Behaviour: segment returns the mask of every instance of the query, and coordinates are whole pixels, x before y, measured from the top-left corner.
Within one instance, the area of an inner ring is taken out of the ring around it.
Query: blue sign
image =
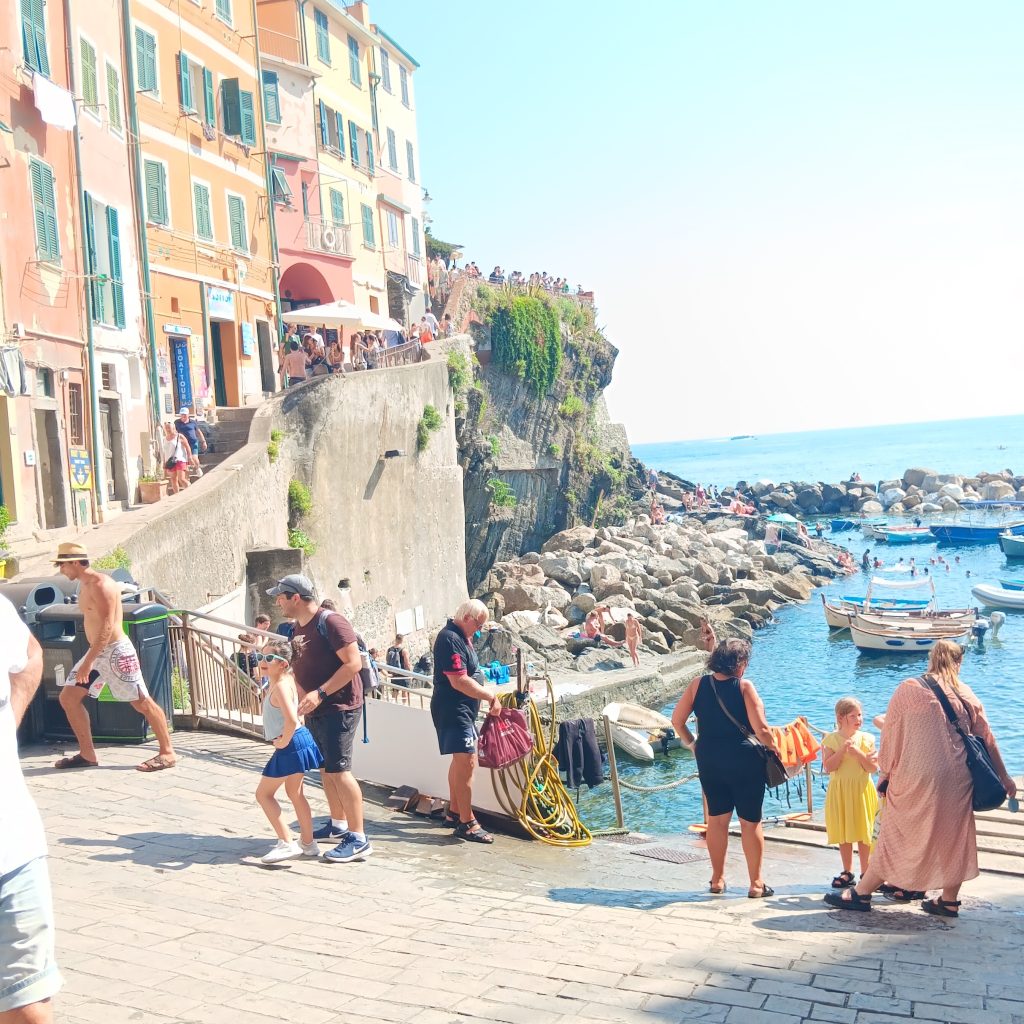
[[[171,355],[174,370],[176,407],[193,406],[193,400],[189,349],[190,345],[189,339],[175,337],[170,339]]]
[[[254,337],[251,323],[245,322],[241,324],[241,340],[242,354],[246,356],[252,356],[255,350],[254,343]]]

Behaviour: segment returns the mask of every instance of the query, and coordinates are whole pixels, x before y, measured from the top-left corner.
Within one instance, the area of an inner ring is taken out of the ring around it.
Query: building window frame
[[[420,232],[420,223],[417,217],[411,217],[411,233],[412,243],[410,248],[412,256],[417,259],[421,259]]]
[[[83,386],[80,382],[74,381],[67,384],[68,430],[68,442],[70,446],[80,447],[85,445],[84,392]]]
[[[393,93],[391,74],[391,68],[390,55],[382,45],[380,48],[381,70],[381,79],[383,87],[389,94]]]
[[[361,212],[363,243],[364,247],[371,249],[376,249],[373,209],[365,203],[361,205]]]
[[[33,217],[36,241],[36,257],[39,261],[59,264],[61,260],[60,235],[56,196],[56,179],[51,165],[35,157],[29,159],[30,185],[30,193],[33,205]],[[42,227],[42,237],[40,237],[40,227]]]
[[[362,88],[361,69],[361,58],[359,41],[353,36],[350,33],[347,37],[348,46],[349,68],[350,82],[357,87]]]
[[[109,130],[119,137],[123,137],[123,118],[121,108],[121,78],[120,69],[108,58],[105,62],[105,78],[107,98],[107,123]]]
[[[247,206],[245,198],[242,194],[225,190],[225,201],[227,210],[229,231],[228,233],[229,241],[232,250],[242,255],[250,256],[247,214]],[[240,245],[235,236],[235,219],[232,212],[232,199],[239,201],[241,208],[241,228],[242,236]]]
[[[24,60],[27,66],[46,77],[50,77],[50,67],[48,53],[48,35],[46,25],[44,0],[20,0],[19,8],[22,32],[22,43]]]
[[[233,13],[231,0],[215,0],[214,7],[214,16],[227,25],[233,27]]]
[[[200,240],[208,242],[215,242],[216,238],[213,212],[212,189],[211,185],[208,181],[194,177],[191,177],[193,221],[195,237]],[[206,210],[209,221],[209,234],[203,234],[201,230],[199,210],[199,205],[197,201],[197,189],[202,189],[206,196]]]
[[[394,250],[400,248],[400,233],[397,213],[393,210],[385,209],[385,216],[389,247]]]
[[[389,169],[397,174],[399,169],[398,165],[397,148],[397,139],[395,131],[391,128],[386,128],[386,139]]]
[[[172,222],[170,207],[170,194],[168,186],[168,162],[160,158],[147,156],[143,160],[143,185],[145,193],[144,202],[146,223],[161,227],[170,227]],[[151,215],[149,191],[148,170],[150,166],[158,168],[160,172],[160,182],[162,194],[163,221]]]
[[[330,22],[325,12],[314,6],[313,11],[315,45],[318,60],[326,66],[331,67],[330,26]]]
[[[262,70],[260,83],[262,88],[264,117],[267,124],[282,125],[279,76],[274,70]]]
[[[98,49],[89,37],[83,33],[79,33],[79,64],[82,98],[82,109],[99,123],[102,123],[99,108],[100,79],[99,75],[100,57]],[[92,52],[92,96],[88,95],[88,83],[86,53],[86,47]]]
[[[409,83],[409,75],[407,70],[404,66],[400,65],[400,79],[401,101],[406,108],[411,109],[411,105]]]
[[[271,179],[271,190],[273,203],[291,208],[293,194],[283,168],[276,163],[272,163],[269,168]]]
[[[135,62],[137,92],[150,97],[158,102],[161,98],[160,81],[159,34],[143,24],[135,23],[133,58]],[[147,67],[145,63],[141,45],[143,36],[152,40],[152,68]]]
[[[416,184],[415,163],[415,152],[413,144],[411,140],[406,140],[407,171],[408,180]]]

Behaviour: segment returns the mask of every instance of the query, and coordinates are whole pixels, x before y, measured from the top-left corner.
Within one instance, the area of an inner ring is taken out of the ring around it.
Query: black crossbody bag
[[[976,736],[963,730],[947,696],[940,687],[925,676],[920,678],[921,683],[931,690],[941,705],[949,721],[959,734],[964,745],[967,766],[972,779],[972,809],[977,812],[994,810],[1002,805],[1006,798],[1006,790],[994,767],[990,754],[983,740]]]
[[[748,738],[763,760],[765,781],[768,788],[773,789],[787,782],[789,778],[788,771],[777,753],[759,742],[751,730],[741,725],[725,706],[718,693],[713,675],[708,675],[715,698],[723,712],[736,728]]]

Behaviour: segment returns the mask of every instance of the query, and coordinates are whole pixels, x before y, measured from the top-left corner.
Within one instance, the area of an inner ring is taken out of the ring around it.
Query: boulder
[[[926,477],[937,475],[935,470],[920,468],[909,468],[904,473],[902,479],[904,485],[908,486],[912,485],[920,487]]]
[[[787,509],[796,503],[796,496],[783,491],[775,490],[770,493],[765,500],[779,508],[783,509]]]
[[[534,610],[522,610],[505,614],[502,619],[502,625],[506,628],[512,628],[518,631],[524,630],[539,623],[541,618],[541,612]]]
[[[906,495],[905,491],[898,487],[889,487],[884,490],[881,495],[881,499],[882,503],[887,509],[898,502],[902,502]]]
[[[664,655],[670,653],[671,649],[669,645],[662,634],[658,632],[647,632],[644,637],[643,646],[656,655]]]
[[[766,606],[773,596],[773,589],[765,583],[749,580],[741,580],[731,584],[730,588],[732,592],[740,594],[746,598],[749,603],[760,606]]]
[[[542,553],[564,551],[579,552],[592,545],[596,538],[598,532],[594,529],[586,526],[576,526],[553,535],[542,547]]]
[[[548,626],[554,629],[559,630],[569,626],[569,621],[562,613],[549,606],[539,614],[540,623]],[[530,614],[528,613],[517,613],[520,614]]]
[[[815,488],[805,488],[797,494],[796,501],[800,508],[806,512],[813,508],[817,508],[821,504],[822,496],[820,492]]]
[[[570,554],[562,554],[546,553],[541,555],[538,565],[546,576],[568,587],[574,588],[583,582],[583,577],[579,570],[579,559]]]
[[[957,501],[950,497],[943,495],[938,498],[937,503],[942,511],[949,512],[953,512],[959,510],[959,504]]]
[[[575,660],[574,668],[581,672],[604,671],[611,671],[633,666],[631,658],[624,648],[592,648],[579,655]]]
[[[815,585],[810,578],[801,573],[794,572],[777,578],[773,581],[773,590],[785,600],[801,602],[807,600],[815,590]]]
[[[940,497],[944,496],[949,497],[958,503],[963,501],[965,496],[963,488],[957,484],[947,483],[940,488],[938,493]]]
[[[520,564],[540,564],[541,556],[539,552],[527,552],[519,557]]]
[[[873,498],[862,499],[859,504],[859,511],[867,515],[875,515],[883,512],[883,505]]]
[[[915,508],[921,505],[923,501],[921,494],[917,493],[907,494],[902,502],[905,509],[910,510]]]
[[[934,514],[942,512],[943,510],[942,506],[932,502],[925,501],[917,507],[916,511],[921,514]]]
[[[509,579],[499,594],[504,600],[505,615],[519,611],[541,610],[548,604],[560,611],[569,605],[571,599],[568,593],[559,587],[549,586],[541,586]]]
[[[981,489],[982,500],[991,500],[1014,499],[1016,492],[1012,484],[1004,480],[991,480],[983,485]]]
[[[621,580],[621,571],[617,566],[602,562],[594,565],[590,573],[590,585],[596,596],[597,589],[600,585],[618,582]]]
[[[622,596],[632,601],[634,595],[633,588],[628,583],[620,579],[612,581],[602,581],[594,585],[593,594],[600,601],[604,601],[613,596]]]

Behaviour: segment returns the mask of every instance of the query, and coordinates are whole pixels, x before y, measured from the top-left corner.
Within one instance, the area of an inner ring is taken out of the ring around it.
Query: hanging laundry
[[[821,748],[820,744],[812,735],[807,719],[802,715],[783,727],[770,727],[782,762],[788,768],[801,767],[815,760]]]
[[[16,347],[6,347],[0,353],[0,389],[10,397],[27,396],[29,392],[27,367],[20,349]]]
[[[578,789],[584,781],[590,789],[602,783],[604,777],[602,761],[593,720],[589,718],[560,722],[558,739],[554,752],[559,768],[566,776],[566,784],[568,789]]]
[[[33,72],[33,88],[36,107],[45,123],[67,131],[73,130],[76,125],[76,110],[72,94],[68,91],[37,72]]]

